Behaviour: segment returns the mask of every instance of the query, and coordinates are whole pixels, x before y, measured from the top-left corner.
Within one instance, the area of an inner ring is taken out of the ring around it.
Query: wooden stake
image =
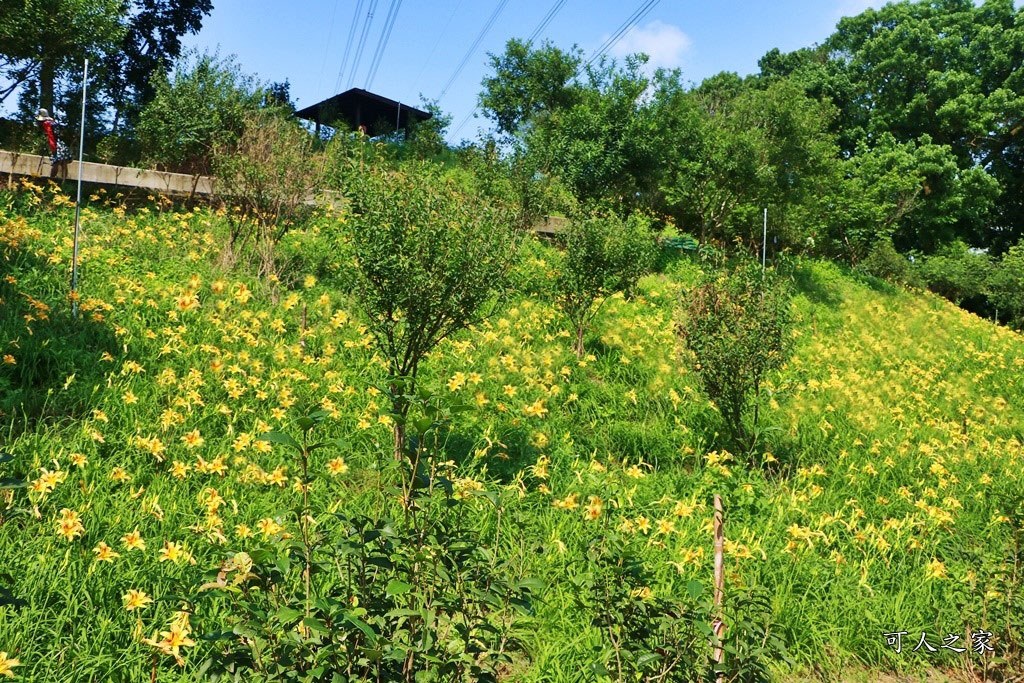
[[[714,589],[713,598],[716,616],[712,624],[713,633],[718,641],[715,645],[713,656],[716,667],[723,662],[724,653],[721,643],[724,632],[725,625],[722,619],[722,607],[724,595],[724,549],[723,506],[719,494],[714,494]],[[719,673],[715,678],[719,680],[723,679],[723,674]]]

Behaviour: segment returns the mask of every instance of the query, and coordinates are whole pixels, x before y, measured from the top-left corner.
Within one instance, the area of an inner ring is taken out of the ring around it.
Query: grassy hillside
[[[602,635],[578,598],[591,563],[590,542],[614,531],[642,555],[646,573],[638,595],[682,596],[694,580],[709,589],[712,575],[711,495],[721,494],[726,508],[726,590],[763,586],[795,667],[837,673],[858,665],[900,671],[984,666],[974,652],[911,653],[923,630],[936,648],[948,633],[990,630],[997,657],[1012,654],[1007,632],[1020,636],[1020,570],[1006,559],[1020,533],[1021,469],[1024,464],[1024,338],[959,310],[941,299],[853,279],[828,263],[804,262],[794,267],[797,353],[772,384],[761,466],[753,468],[717,447],[718,415],[701,395],[672,327],[677,308],[701,273],[686,259],[642,280],[638,297],[609,301],[588,341],[589,356],[577,361],[569,334],[546,295],[557,255],[549,246],[530,244],[516,273],[521,293],[478,327],[447,342],[429,360],[420,384],[470,406],[452,421],[445,465],[477,531],[492,542],[512,577],[541,579],[546,586],[518,630],[524,646],[506,672],[510,681],[584,681]],[[292,509],[302,501],[297,461],[284,449],[256,438],[318,408],[329,414],[317,431],[348,443],[314,452],[309,493],[319,524],[330,529],[335,513],[396,514],[396,497],[380,482],[391,456],[391,422],[375,384],[383,372],[369,336],[340,289],[345,266],[332,244],[330,216],[284,245],[300,269],[294,283],[267,283],[219,266],[224,218],[204,211],[178,212],[159,203],[128,213],[99,197],[83,212],[81,320],[71,321],[67,296],[72,211],[59,193],[37,189],[11,196],[0,212],[0,410],[0,447],[13,457],[0,465],[0,478],[26,479],[28,487],[0,491],[0,589],[0,651],[20,661],[15,677],[27,681],[148,680],[156,663],[158,681],[193,680],[210,644],[198,637],[218,630],[231,605],[215,603],[191,615],[195,645],[181,647],[182,666],[141,640],[167,628],[177,609],[233,552],[272,548],[299,534]],[[131,590],[144,591],[154,602],[128,611],[123,597]],[[907,630],[901,655],[888,648],[882,633]]]

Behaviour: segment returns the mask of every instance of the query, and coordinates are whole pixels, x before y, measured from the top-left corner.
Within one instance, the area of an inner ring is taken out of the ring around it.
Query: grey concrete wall
[[[143,188],[170,195],[207,195],[213,193],[213,179],[208,177],[115,166],[86,162],[82,166],[82,180],[86,182],[134,188]],[[17,153],[0,150],[0,172],[15,175],[25,175],[47,178],[51,177],[52,170],[49,158],[36,155]],[[67,162],[65,169],[58,168],[56,178],[74,180],[78,179],[78,161]]]

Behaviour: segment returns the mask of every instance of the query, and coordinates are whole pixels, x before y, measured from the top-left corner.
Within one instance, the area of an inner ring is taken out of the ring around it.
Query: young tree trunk
[[[404,419],[407,415],[409,407],[406,401],[395,396],[398,387],[392,386],[392,412],[395,420],[393,428],[394,446],[394,458],[396,462],[401,462],[405,456],[406,434]]]
[[[40,107],[47,109],[51,116],[55,115],[54,111],[56,70],[55,64],[50,60],[44,59],[41,64],[40,71]]]
[[[396,462],[400,462],[403,458],[405,450],[405,425],[397,421],[396,421],[393,428],[394,442],[394,458]]]
[[[576,337],[574,349],[576,354],[579,359],[582,359],[584,355],[584,338],[585,328],[582,323],[577,325],[576,333]]]

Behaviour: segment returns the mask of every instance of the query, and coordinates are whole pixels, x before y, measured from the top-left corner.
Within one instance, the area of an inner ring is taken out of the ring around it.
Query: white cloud
[[[634,27],[627,32],[611,51],[612,56],[619,58],[642,52],[650,57],[647,67],[652,70],[662,67],[673,68],[681,66],[685,54],[690,50],[692,43],[691,38],[677,26],[654,20],[641,27]]]

